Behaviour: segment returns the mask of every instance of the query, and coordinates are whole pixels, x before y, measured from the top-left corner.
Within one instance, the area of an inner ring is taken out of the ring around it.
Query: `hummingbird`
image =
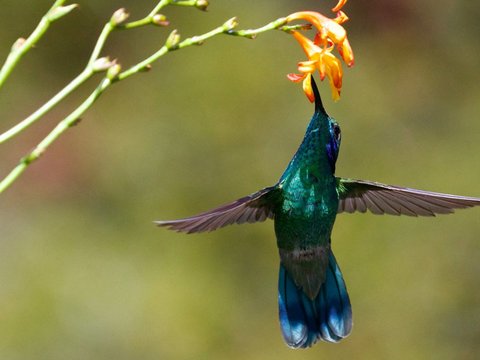
[[[191,217],[168,221],[155,221],[157,225],[181,232],[196,233],[211,231],[232,224],[252,223],[273,219],[280,260],[278,295],[280,326],[286,345],[292,348],[308,348],[320,340],[336,343],[349,335],[352,329],[352,310],[344,279],[331,248],[331,234],[337,214],[358,212],[364,213],[368,210],[374,214],[382,214],[416,216],[432,216],[451,213],[456,209],[466,208],[480,205],[480,198],[459,196],[388,185],[376,182],[335,177],[335,168],[341,141],[341,131],[338,123],[325,110],[317,87],[312,78],[312,85],[315,103],[315,110],[300,146],[276,184],[227,204]]]

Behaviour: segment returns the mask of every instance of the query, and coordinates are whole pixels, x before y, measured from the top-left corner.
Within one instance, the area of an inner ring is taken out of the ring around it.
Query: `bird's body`
[[[309,347],[319,339],[335,343],[350,334],[352,325],[352,315],[350,302],[343,278],[331,249],[331,234],[337,214],[341,212],[366,212],[367,209],[376,214],[385,214],[419,216],[431,216],[453,212],[453,209],[470,207],[480,205],[480,199],[424,191],[387,185],[361,180],[353,180],[335,177],[335,167],[340,145],[340,127],[324,110],[316,85],[312,82],[315,99],[315,112],[311,120],[302,143],[277,184],[225,205],[189,218],[170,221],[157,221],[158,225],[189,233],[211,231],[230,224],[262,221],[273,218],[280,258],[279,291],[278,298],[281,329],[287,345],[293,348]]]
[[[329,161],[329,156],[325,151],[326,146],[331,140],[331,126],[339,126],[334,123],[327,122],[319,116],[314,116],[311,121],[301,145],[277,185],[280,195],[274,208],[274,220],[276,237],[282,264],[298,286],[302,288],[309,298],[314,299],[317,295],[325,279],[325,270],[328,264],[328,256],[330,245],[330,236],[336,216],[339,202],[334,174],[334,161]]]

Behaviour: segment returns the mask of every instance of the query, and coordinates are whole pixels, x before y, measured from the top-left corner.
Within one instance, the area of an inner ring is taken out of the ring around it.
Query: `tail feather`
[[[332,342],[334,343],[338,342],[343,338],[335,334],[333,329],[329,326],[329,322],[327,306],[327,301],[324,291],[320,291],[319,295],[318,295],[316,300],[316,304],[319,309],[319,319],[318,334],[318,338],[328,342]]]
[[[310,347],[320,339],[329,342],[338,342],[350,334],[352,326],[352,314],[350,302],[343,277],[332,252],[330,250],[328,268],[326,272],[326,279],[316,298],[312,300],[300,289],[296,285],[281,263],[280,265],[279,284],[279,309],[280,323],[283,336],[288,346],[294,348],[303,348]]]
[[[308,314],[303,310],[302,297],[296,286],[291,278],[287,273],[283,265],[280,265],[279,284],[279,309],[280,323],[285,341],[286,341],[288,346],[297,348],[303,346],[307,340],[308,336],[308,328],[306,324]]]

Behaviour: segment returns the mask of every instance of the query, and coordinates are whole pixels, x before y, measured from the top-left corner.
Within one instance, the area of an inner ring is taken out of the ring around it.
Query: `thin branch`
[[[12,138],[16,135],[24,130],[38,120],[68,95],[76,89],[83,83],[91,77],[94,72],[92,67],[88,67],[74,79],[64,88],[32,114],[13,127],[7,131],[0,135],[0,144]]]
[[[244,37],[249,38],[255,38],[258,34],[271,30],[278,29],[285,25],[287,23],[286,18],[280,18],[266,25],[256,29],[244,30],[234,31],[233,29],[227,32],[225,33],[229,35]]]
[[[21,159],[19,163],[0,183],[0,193],[9,187],[27,168],[31,163],[38,159],[59,136],[63,134],[67,129],[76,124],[80,116],[94,103],[107,87],[111,85],[111,79],[104,78],[92,94],[78,107],[69,115],[64,119],[37,145],[33,151]]]
[[[114,13],[110,21],[105,24],[97,40],[93,50],[85,68],[78,76],[43,105],[33,113],[10,129],[0,135],[0,145],[17,135],[33,124],[41,118],[76,89],[90,78],[99,70],[97,61],[102,51],[109,36],[114,30],[123,28],[123,26],[114,20],[121,18],[125,19],[129,16],[122,8]],[[168,0],[161,0],[147,16],[139,21],[132,22],[137,25],[131,27],[138,27],[152,24],[155,16],[162,8],[168,4]],[[106,66],[104,70],[114,63],[105,58]]]
[[[98,40],[85,70],[53,98],[28,118],[18,125],[18,129],[13,128],[4,134],[0,138],[6,140],[21,131],[44,114],[78,86],[91,76],[96,71],[107,71],[105,76],[94,91],[86,98],[82,104],[61,121],[57,125],[31,152],[21,159],[19,163],[0,183],[0,193],[12,185],[31,163],[35,161],[65,132],[76,123],[82,114],[89,109],[102,93],[113,84],[150,68],[152,64],[167,53],[194,45],[199,45],[209,39],[221,34],[233,35],[248,38],[252,38],[261,33],[275,29],[280,29],[288,32],[290,28],[285,27],[286,19],[280,18],[266,25],[256,29],[233,31],[237,24],[236,18],[232,18],[220,26],[204,34],[191,37],[180,42],[180,36],[176,30],[171,33],[164,44],[157,52],[122,72],[119,64],[106,58],[98,58],[110,33],[117,28],[126,28],[114,20],[125,19],[125,14],[116,12],[117,17],[113,16],[110,22],[106,24]],[[145,18],[139,21],[131,23],[135,27],[142,26],[148,24],[147,17],[151,24],[159,10],[166,5],[171,4],[173,0],[161,0],[150,14]],[[176,5],[180,5],[180,1],[175,1]]]
[[[57,0],[42,18],[41,20],[35,29],[27,39],[20,38],[14,43],[8,56],[4,64],[0,70],[0,89],[4,83],[19,61],[40,39],[48,29],[51,23],[66,15],[78,5],[75,4],[63,6],[66,0]]]

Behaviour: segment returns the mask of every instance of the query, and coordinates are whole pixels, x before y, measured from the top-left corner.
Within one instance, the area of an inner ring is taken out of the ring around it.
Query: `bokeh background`
[[[480,210],[459,211],[456,215],[433,218],[381,217],[370,215],[339,215],[333,235],[333,247],[344,274],[353,304],[354,330],[350,337],[338,345],[322,343],[306,351],[292,351],[283,344],[277,318],[277,282],[278,260],[272,222],[226,228],[213,233],[189,236],[156,228],[151,221],[187,216],[235,199],[275,183],[298,146],[313,110],[299,87],[285,78],[305,56],[292,38],[280,32],[269,32],[253,40],[223,36],[162,58],[149,73],[136,76],[111,88],[84,116],[81,123],[66,134],[0,198],[0,359],[343,359],[478,359],[480,355]],[[480,1],[451,1],[350,1],[344,9],[352,20],[346,24],[356,57],[356,67],[346,70],[342,100],[333,104],[327,84],[320,85],[327,110],[342,124],[343,142],[337,169],[338,175],[464,195],[480,196],[480,77],[478,69],[480,49]],[[79,0],[80,9],[54,24],[38,45],[21,62],[0,93],[0,125],[3,132],[40,106],[82,69],[103,24],[117,8],[126,7],[134,19],[142,17],[157,3],[153,0],[109,1]],[[172,27],[186,36],[205,32],[233,16],[239,16],[241,28],[256,27],[295,11],[307,9],[329,12],[335,1],[212,0],[208,13],[178,6],[164,11],[173,23],[169,29],[149,28],[113,34],[105,52],[127,66],[157,50]],[[14,39],[29,34],[53,1],[2,1],[0,8],[0,58],[5,58]],[[1,147],[0,173],[6,174],[46,133],[92,90],[93,80],[25,133]]]

